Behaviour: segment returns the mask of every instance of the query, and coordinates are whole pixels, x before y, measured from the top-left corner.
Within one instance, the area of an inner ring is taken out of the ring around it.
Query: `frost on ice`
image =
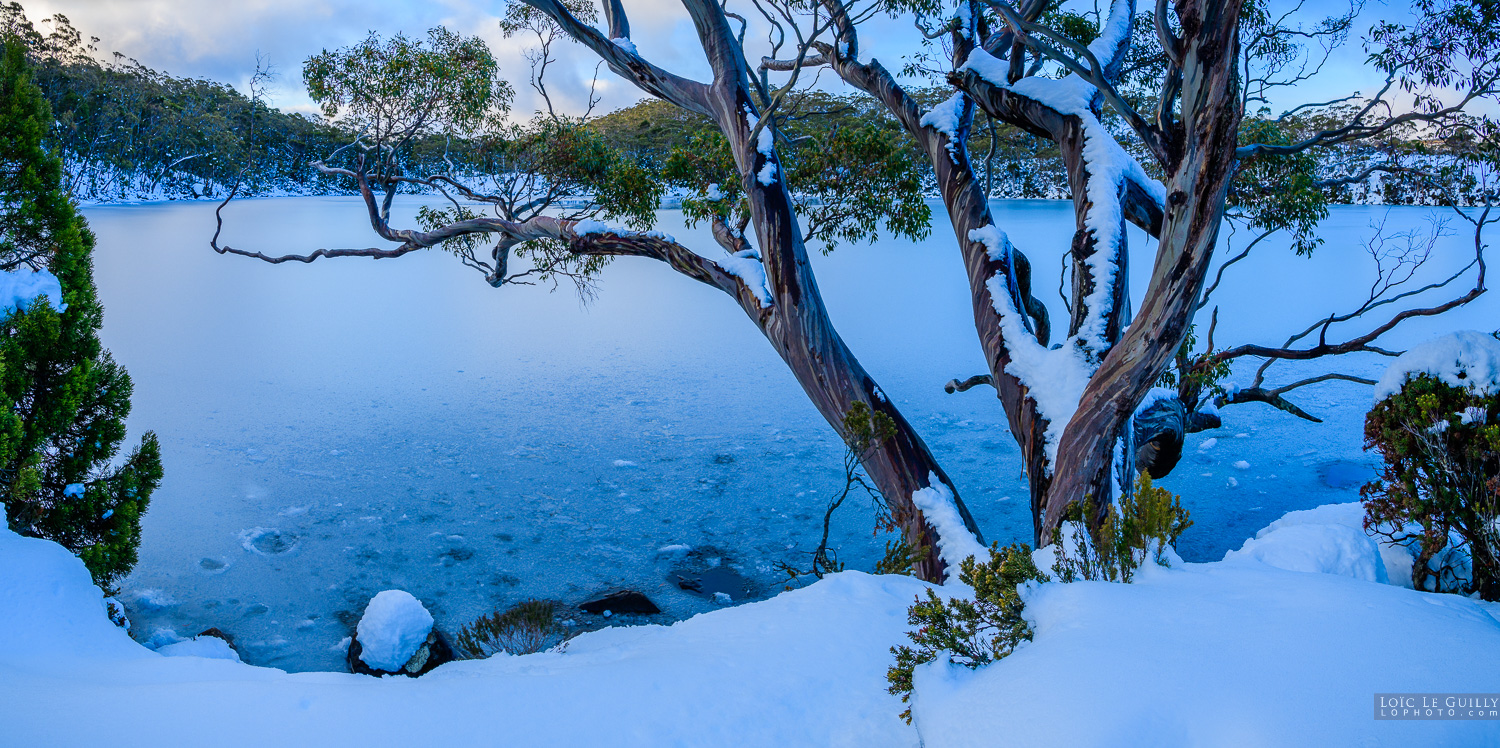
[[[980,561],[988,559],[988,551],[966,527],[957,509],[951,490],[933,473],[929,473],[929,487],[913,492],[912,502],[923,514],[927,522],[937,531],[939,555],[947,566],[945,583],[956,580],[961,563],[971,556]]]
[[[433,626],[434,618],[415,597],[405,591],[387,590],[379,593],[371,600],[357,626],[357,636],[362,648],[360,659],[374,669],[394,672],[400,670],[411,658],[426,639]]]
[[[1452,333],[1413,347],[1392,363],[1375,387],[1374,398],[1377,403],[1399,392],[1407,379],[1425,373],[1455,388],[1465,389],[1476,395],[1486,396],[1500,392],[1500,341],[1487,334],[1471,330]]]
[[[23,265],[14,270],[0,273],[0,314],[7,315],[18,310],[24,310],[39,297],[46,296],[52,307],[58,311],[66,310],[66,305],[62,303],[62,291],[59,280],[48,270],[35,271]]]

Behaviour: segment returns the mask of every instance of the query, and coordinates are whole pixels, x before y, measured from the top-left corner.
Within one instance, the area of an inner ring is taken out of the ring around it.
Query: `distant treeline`
[[[51,145],[64,160],[68,190],[76,199],[88,201],[217,198],[239,182],[242,194],[344,194],[353,190],[350,180],[320,174],[312,165],[355,139],[356,134],[320,118],[275,110],[223,83],[171,76],[118,54],[101,62],[93,39],[87,39],[62,14],[33,25],[19,3],[0,4],[0,36],[26,46],[39,85],[54,111]],[[1069,190],[1061,159],[1053,144],[1010,126],[992,123],[980,112],[974,125],[970,148],[977,172],[994,198],[1067,198]],[[673,151],[712,129],[707,120],[660,101],[648,100],[593,120],[588,124],[611,144],[644,163],[663,167]],[[864,98],[807,91],[793,97],[782,106],[782,129],[791,132],[829,131],[877,123],[909,148],[912,160],[921,156],[885,110]],[[400,158],[409,174],[452,173],[459,177],[505,170],[504,137],[459,141],[432,137],[416,140]],[[1374,174],[1364,181],[1329,188],[1333,202],[1428,203],[1431,197],[1410,181]],[[917,92],[922,104],[931,105],[952,94],[938,87]],[[1341,159],[1347,165],[1373,160],[1381,154],[1346,153]],[[782,143],[786,155],[796,159],[797,143]]]
[[[94,46],[98,38],[87,39],[61,14],[33,26],[19,3],[0,4],[0,33],[11,43],[25,44],[37,82],[53,110],[52,148],[64,160],[68,190],[78,200],[95,201],[221,197],[239,180],[242,194],[333,194],[351,191],[351,182],[323,175],[310,166],[356,136],[316,117],[277,111],[223,83],[174,76],[150,69],[119,54],[101,62]],[[419,143],[409,158],[425,162],[411,164],[416,171],[443,163],[444,143]]]

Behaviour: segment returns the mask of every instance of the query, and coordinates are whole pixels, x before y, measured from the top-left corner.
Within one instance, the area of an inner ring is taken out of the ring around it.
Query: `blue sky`
[[[86,35],[99,36],[101,52],[120,51],[148,66],[180,76],[202,77],[227,82],[243,89],[259,53],[266,56],[280,75],[271,88],[272,103],[285,109],[313,110],[299,82],[301,61],[323,49],[351,44],[372,30],[385,34],[401,31],[414,36],[437,24],[485,38],[496,52],[506,77],[518,84],[517,110],[524,115],[540,106],[540,99],[525,86],[524,41],[502,38],[496,21],[504,11],[506,0],[217,0],[22,0],[32,21],[63,12]],[[704,70],[690,23],[678,0],[625,0],[637,46],[653,61],[677,72],[700,76]],[[1347,93],[1350,87],[1374,91],[1381,79],[1363,64],[1363,53],[1355,40],[1325,68],[1325,84],[1308,86],[1289,97],[1283,106],[1327,98],[1332,90]],[[549,71],[549,91],[562,108],[579,112],[596,62],[587,52],[575,47],[564,65]],[[894,69],[913,36],[907,23],[884,22],[863,34],[866,50]],[[641,94],[606,71],[601,75],[602,112],[639,101]],[[1379,18],[1405,12],[1405,6],[1370,2],[1361,21],[1361,30]],[[1305,12],[1311,21],[1348,6],[1338,0],[1309,0]]]

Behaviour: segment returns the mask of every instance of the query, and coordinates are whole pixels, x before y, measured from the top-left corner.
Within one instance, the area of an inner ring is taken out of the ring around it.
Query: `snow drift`
[[[1000,662],[973,672],[938,661],[917,670],[913,727],[896,718],[902,706],[884,690],[889,647],[903,640],[907,605],[929,586],[910,578],[845,572],[763,602],[707,613],[670,626],[618,627],[578,636],[562,651],[449,663],[420,679],[382,679],[339,673],[289,673],[237,663],[212,643],[150,651],[107,620],[104,600],[81,563],[58,545],[0,530],[0,722],[15,745],[468,745],[959,746],[963,745],[1176,746],[1478,745],[1500,743],[1500,722],[1376,722],[1371,703],[1376,691],[1491,691],[1500,662],[1500,622],[1468,598],[1420,593],[1341,575],[1285,571],[1255,560],[1148,569],[1131,585],[1087,582],[1037,585],[1026,596],[1036,638]]]

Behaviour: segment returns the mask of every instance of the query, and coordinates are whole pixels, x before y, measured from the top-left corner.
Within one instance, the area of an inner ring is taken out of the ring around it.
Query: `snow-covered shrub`
[[[1088,533],[1073,531],[1066,539],[1061,529],[1055,531],[1052,539],[1056,560],[1052,568],[1059,581],[1089,580],[1130,582],[1138,568],[1149,559],[1159,565],[1170,565],[1169,553],[1182,533],[1192,525],[1188,511],[1181,506],[1180,498],[1165,489],[1154,486],[1148,473],[1141,471],[1133,491],[1123,495],[1108,509],[1104,519],[1093,532]],[[1087,504],[1081,507],[1075,506],[1067,524],[1074,528],[1082,526],[1081,517],[1093,516],[1093,506]]]
[[[566,637],[566,631],[556,620],[557,604],[550,600],[526,600],[502,612],[495,611],[472,622],[459,631],[454,638],[457,649],[469,658],[485,658],[501,652],[516,655],[529,654],[546,650],[562,642]]]
[[[1022,585],[1055,581],[1066,583],[1082,580],[1131,582],[1137,569],[1148,560],[1165,567],[1176,556],[1172,548],[1182,532],[1192,524],[1176,495],[1152,485],[1149,475],[1142,472],[1133,492],[1123,496],[1108,510],[1096,533],[1080,532],[1082,516],[1093,516],[1092,506],[1074,507],[1066,539],[1061,529],[1053,534],[1055,580],[1040,570],[1030,547],[1023,544],[991,549],[988,561],[980,562],[972,555],[960,564],[959,582],[973,588],[974,599],[959,597],[944,599],[929,589],[925,600],[919,600],[908,610],[908,620],[916,629],[907,633],[914,646],[892,647],[896,662],[888,671],[889,691],[909,702],[914,668],[943,657],[972,669],[1007,656],[1023,641],[1030,641],[1033,629],[1023,616]],[[910,709],[901,715],[910,721]]]
[[[1018,644],[1032,639],[1032,627],[1022,616],[1024,605],[1019,586],[1029,583],[1047,581],[1047,577],[1035,566],[1030,547],[1024,544],[1014,544],[1003,549],[992,549],[988,561],[982,563],[971,556],[962,563],[958,580],[974,589],[974,599],[957,597],[944,600],[928,588],[926,600],[920,600],[909,609],[908,620],[916,629],[907,633],[914,646],[901,645],[890,649],[897,661],[888,670],[889,692],[908,702],[913,689],[912,678],[914,668],[945,655],[954,663],[973,668],[1007,657]],[[908,708],[901,716],[910,722],[911,716]]]
[[[1379,451],[1386,463],[1380,476],[1360,490],[1367,505],[1365,528],[1391,542],[1405,544],[1414,551],[1412,578],[1415,589],[1441,592],[1478,593],[1484,600],[1500,600],[1500,429],[1500,342],[1478,332],[1452,334],[1415,348],[1398,359],[1377,388],[1378,402],[1365,418],[1365,448]]]

